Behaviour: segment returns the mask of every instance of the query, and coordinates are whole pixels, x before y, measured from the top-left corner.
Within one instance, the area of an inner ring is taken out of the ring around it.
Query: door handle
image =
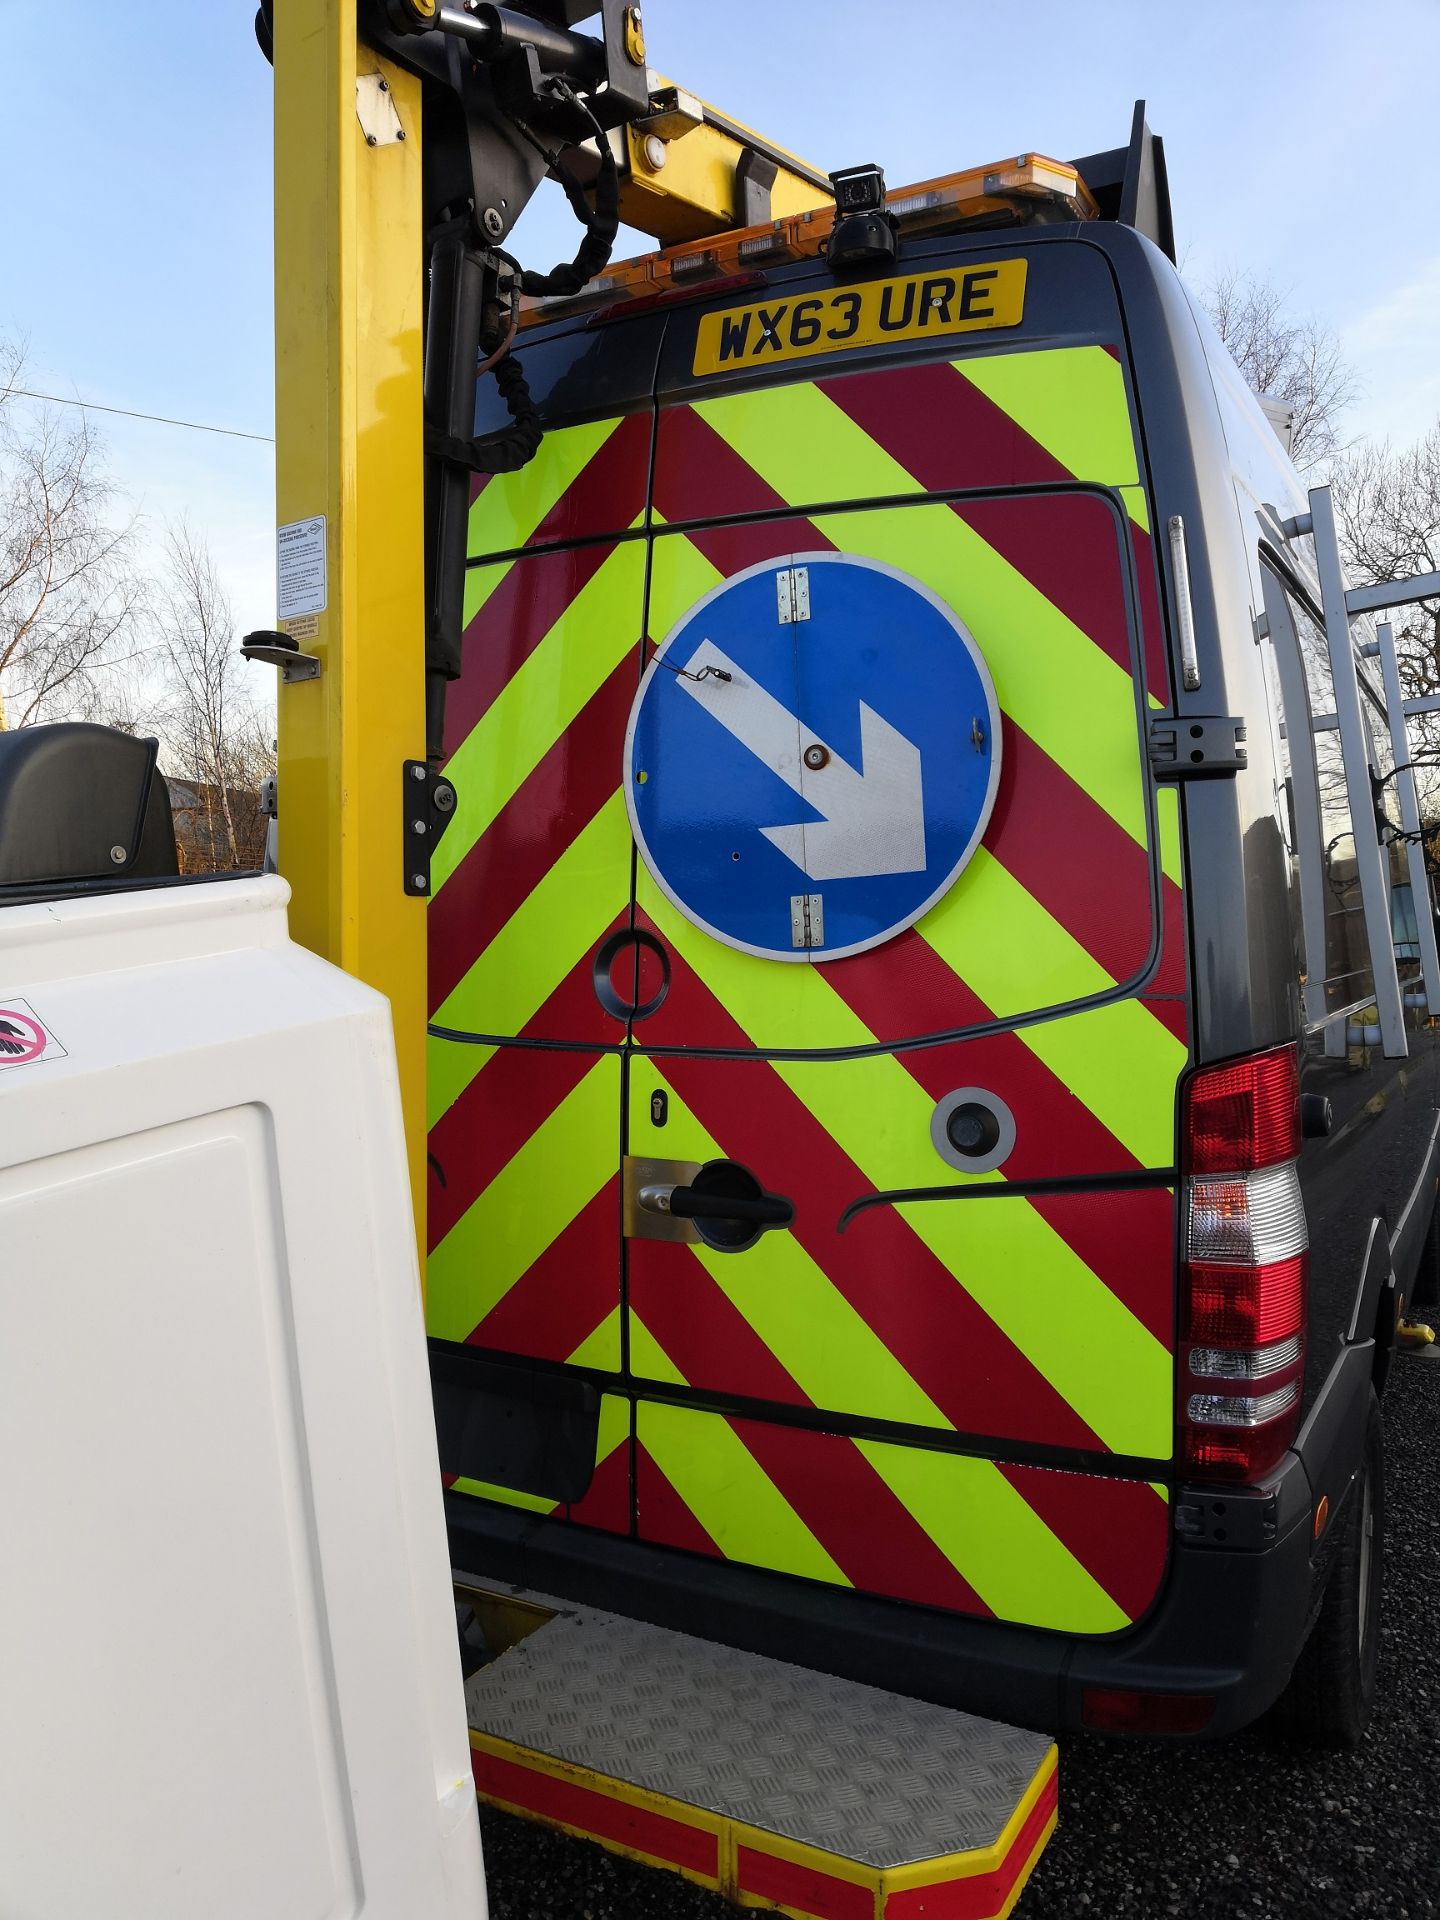
[[[713,1193],[691,1185],[659,1190],[662,1209],[676,1216],[698,1221],[732,1219],[764,1226],[790,1225],[794,1215],[793,1205],[779,1196],[762,1194],[758,1197]],[[657,1190],[643,1190],[642,1205],[647,1192]]]
[[[664,1236],[697,1239],[718,1251],[737,1252],[751,1248],[766,1229],[787,1227],[794,1221],[794,1205],[782,1196],[767,1192],[750,1169],[728,1159],[717,1159],[698,1167],[683,1167],[690,1180],[655,1178],[657,1174],[683,1171],[674,1163],[648,1163],[649,1179],[642,1179],[633,1190],[634,1212],[626,1231],[637,1237],[656,1237],[645,1230],[644,1219],[676,1224]]]

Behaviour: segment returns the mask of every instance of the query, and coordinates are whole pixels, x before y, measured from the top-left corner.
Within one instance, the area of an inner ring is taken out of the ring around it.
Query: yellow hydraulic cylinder
[[[319,677],[282,681],[279,690],[279,864],[293,891],[293,937],[385,994],[391,1002],[417,1222],[423,1260],[425,1189],[426,900],[404,892],[404,762],[424,759],[423,308],[420,84],[357,40],[355,0],[287,0],[275,9],[275,272],[279,625],[320,662]]]

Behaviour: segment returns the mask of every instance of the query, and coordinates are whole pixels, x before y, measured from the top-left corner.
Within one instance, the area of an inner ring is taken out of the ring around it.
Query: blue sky
[[[1229,265],[1263,271],[1339,332],[1363,382],[1349,429],[1406,439],[1440,416],[1440,236],[1434,220],[1433,77],[1440,63],[1440,6],[1433,0],[1258,5],[1226,0],[1181,8],[1166,0],[1030,0],[1023,6],[953,0],[767,0],[647,0],[647,33],[654,66],[827,168],[875,158],[894,185],[1031,149],[1066,158],[1123,141],[1137,95],[1166,139],[1179,243],[1192,280]],[[0,176],[6,181],[0,331],[29,336],[32,380],[47,391],[266,434],[273,428],[270,73],[255,49],[247,0],[201,0],[181,9],[152,0],[73,0],[60,11],[2,0],[7,110],[0,118]],[[113,476],[136,502],[152,535],[182,511],[210,540],[244,626],[271,623],[273,466],[269,446],[99,416]],[[537,204],[518,235],[527,260],[546,266],[574,249],[568,211]]]

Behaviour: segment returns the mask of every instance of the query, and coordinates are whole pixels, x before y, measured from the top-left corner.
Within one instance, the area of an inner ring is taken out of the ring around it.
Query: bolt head
[[[665,166],[667,158],[667,144],[659,135],[653,133],[646,136],[642,145],[642,157],[646,166],[652,171],[658,172]]]
[[[424,766],[418,763],[411,766],[411,777],[418,782],[424,780],[426,776]]]
[[[127,849],[119,845],[113,845],[110,850],[110,859],[117,865],[124,864],[127,858]]]
[[[428,890],[428,878],[423,874],[416,873],[411,875],[411,884],[418,891],[423,892]]]
[[[804,764],[808,769],[815,770],[822,769],[828,762],[830,755],[826,748],[822,745],[815,743],[806,748],[803,755]]]
[[[450,814],[454,809],[457,802],[456,790],[446,780],[437,783],[433,796],[433,803],[437,811],[443,814]]]
[[[497,240],[503,236],[505,228],[504,218],[498,208],[486,207],[481,216],[483,229],[489,238]]]
[[[412,831],[417,835],[424,835],[428,832],[427,824],[423,819],[416,819],[412,821]]]

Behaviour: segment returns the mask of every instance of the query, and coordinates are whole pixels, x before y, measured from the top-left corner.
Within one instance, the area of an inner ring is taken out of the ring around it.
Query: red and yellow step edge
[[[484,1803],[535,1820],[649,1866],[667,1869],[744,1905],[779,1911],[802,1920],[1006,1920],[1058,1822],[1058,1753],[1052,1744],[997,1839],[988,1847],[885,1867],[862,1863],[565,1760],[549,1756],[472,1728],[469,1733],[477,1795]]]

